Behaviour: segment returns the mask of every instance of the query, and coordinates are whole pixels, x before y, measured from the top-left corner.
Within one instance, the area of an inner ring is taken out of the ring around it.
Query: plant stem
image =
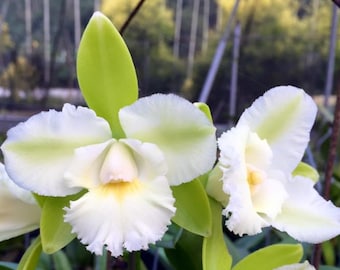
[[[119,31],[122,36],[124,32],[132,20],[138,12],[143,4],[144,4],[145,0],[140,0],[133,10],[132,11],[127,19],[122,26]]]
[[[338,87],[337,92],[337,96],[336,103],[334,111],[334,117],[331,137],[330,140],[330,144],[328,156],[325,170],[325,174],[323,194],[324,198],[328,200],[330,196],[331,181],[333,173],[333,169],[336,157],[337,144],[340,128],[340,87]],[[321,244],[314,245],[313,258],[313,264],[317,270],[319,268],[321,257]]]

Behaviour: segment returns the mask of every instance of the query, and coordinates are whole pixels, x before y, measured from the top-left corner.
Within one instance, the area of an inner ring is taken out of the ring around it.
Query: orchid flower
[[[10,179],[5,170],[4,164],[0,163],[0,233],[0,241],[6,240],[34,230],[39,228],[40,214],[40,207],[38,206],[31,193],[19,187]]]
[[[272,226],[287,233],[294,238],[302,242],[319,243],[340,234],[340,209],[322,198],[313,187],[314,182],[305,176],[293,175],[293,171],[301,161],[308,143],[311,129],[316,116],[317,108],[311,97],[302,90],[291,86],[281,86],[272,89],[256,100],[241,116],[236,126],[222,135],[217,142],[221,152],[218,165],[221,173],[215,173],[223,182],[211,181],[208,185],[216,187],[207,189],[211,196],[213,196],[225,205],[223,213],[226,217],[226,225],[229,230],[241,236],[245,234],[253,235],[261,232],[263,227]],[[215,188],[219,186],[223,190],[218,192]]]
[[[310,265],[308,261],[306,261],[303,263],[292,264],[288,265],[282,266],[278,268],[274,269],[275,270],[315,270],[315,267],[311,266],[313,265]]]
[[[28,190],[44,196],[64,196],[85,190],[89,191],[77,200],[70,202],[70,206],[65,208],[64,220],[72,225],[72,230],[88,249],[97,254],[102,254],[103,245],[115,256],[121,255],[124,249],[131,251],[145,249],[151,244],[162,238],[176,210],[170,186],[187,182],[211,169],[215,160],[216,148],[215,129],[204,113],[191,103],[177,96],[157,94],[137,100],[134,104],[121,108],[118,116],[127,138],[113,139],[110,127],[106,120],[97,116],[92,109],[65,104],[61,112],[52,110],[35,115],[8,131],[7,138],[1,147],[9,174],[15,183]]]

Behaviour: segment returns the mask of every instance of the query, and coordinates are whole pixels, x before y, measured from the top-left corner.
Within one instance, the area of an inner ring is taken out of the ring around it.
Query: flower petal
[[[66,208],[65,221],[70,223],[73,227],[72,232],[76,233],[83,244],[88,245],[87,249],[96,254],[101,256],[104,245],[115,257],[122,255],[124,249],[130,251],[134,251],[148,248],[148,244],[153,244],[163,236],[175,211],[174,204],[174,200],[166,178],[161,176],[149,181],[139,181],[115,183],[106,185],[93,189],[76,201],[70,202],[70,208]]]
[[[260,213],[268,218],[268,223],[272,219],[276,217],[281,211],[282,204],[288,196],[288,195],[281,181],[277,179],[273,178],[268,178],[254,188],[252,195],[252,199],[253,205],[257,213]]]
[[[97,117],[93,111],[83,107],[76,107],[69,104],[65,104],[61,113],[53,110],[47,112],[43,112],[33,116],[25,122],[18,125],[8,131],[8,137],[1,148],[3,152],[5,160],[6,168],[11,178],[20,186],[41,195],[54,196],[63,196],[77,192],[80,189],[70,188],[65,185],[64,173],[73,157],[73,151],[80,146],[103,142],[111,138],[111,133],[109,125],[104,119]]]
[[[311,265],[310,265],[308,261],[303,262],[305,263],[300,263],[287,265],[276,268],[273,270],[315,270],[315,268]]]
[[[156,144],[163,152],[167,162],[169,170],[167,176],[171,185],[178,185],[184,182],[187,182],[211,169],[216,159],[216,149],[215,128],[203,113],[191,103],[180,97],[173,95],[156,94],[149,97],[142,98],[133,104],[120,110],[119,116],[123,129],[128,137]]]
[[[340,233],[340,209],[335,206],[329,201],[324,200],[313,187],[313,181],[307,178],[297,176],[291,181],[286,184],[286,189],[289,195],[282,208],[282,212],[275,219],[272,224],[274,227],[282,231],[286,231],[289,235],[301,242],[316,243],[322,242],[334,237]]]
[[[15,185],[9,178],[4,168],[3,164],[0,164],[0,241],[6,240],[34,230],[39,228],[41,209],[35,202],[31,193]]]
[[[108,175],[119,175],[117,180],[134,180],[130,177],[144,179],[152,179],[157,176],[166,174],[166,166],[163,154],[162,153],[157,146],[149,143],[143,143],[134,139],[122,139],[118,141],[112,139],[104,143],[81,147],[75,150],[74,158],[65,174],[65,178],[67,178],[67,185],[74,188],[75,187],[91,189],[100,185],[108,183]],[[109,154],[116,145],[125,150],[115,153],[113,158]],[[122,166],[118,167],[114,164],[111,164],[107,161],[113,161],[114,158],[119,165],[123,164],[126,171],[122,170]],[[121,175],[127,176],[130,179],[120,179]],[[125,167],[126,160],[130,164]],[[133,173],[131,173],[131,169],[133,169]]]
[[[242,114],[238,124],[248,125],[252,131],[257,133],[261,139],[266,139],[273,152],[273,165],[277,169],[291,173],[301,160],[309,140],[309,133],[316,117],[317,108],[311,97],[306,94],[303,90],[292,86],[280,86],[271,89],[258,99]]]
[[[226,224],[227,228],[235,233],[240,235],[247,234],[253,234],[260,233],[262,228],[269,225],[267,221],[257,214],[252,202],[251,194],[249,184],[247,178],[247,166],[245,162],[245,151],[249,133],[247,126],[240,126],[236,128],[233,128],[229,131],[222,134],[218,141],[218,144],[221,151],[221,155],[219,159],[223,173],[223,191],[227,194],[229,194],[229,203],[223,211],[223,214],[227,217]]]

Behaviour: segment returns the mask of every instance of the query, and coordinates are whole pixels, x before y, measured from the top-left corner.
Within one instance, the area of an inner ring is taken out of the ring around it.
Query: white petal
[[[281,86],[271,89],[259,98],[242,114],[238,124],[248,125],[252,131],[256,132],[260,138],[267,140],[273,152],[273,165],[276,169],[280,169],[287,172],[292,172],[293,170],[301,160],[309,140],[309,133],[316,117],[317,108],[311,97],[306,94],[303,90],[292,86]]]
[[[120,110],[119,115],[122,127],[128,138],[134,138],[142,141],[156,144],[163,152],[167,162],[169,170],[167,176],[171,185],[177,185],[189,181],[211,169],[216,159],[216,149],[215,128],[203,113],[191,103],[180,97],[173,95],[167,95],[158,94],[148,97],[139,99],[137,102]]]
[[[311,265],[310,265],[308,261],[303,262],[305,263],[300,263],[287,265],[276,268],[273,270],[315,270],[315,268]]]
[[[103,143],[90,145],[82,147],[75,149],[73,158],[70,163],[67,170],[65,172],[64,176],[67,181],[66,185],[71,188],[84,188],[88,189],[93,188],[101,184],[101,180],[100,175],[103,163],[108,152],[113,143],[117,142],[114,138]]]
[[[40,208],[35,202],[30,192],[22,189],[14,184],[9,178],[5,171],[4,166],[0,163],[0,241],[6,240],[13,237],[35,230],[39,227],[40,219]]]
[[[116,257],[122,255],[124,249],[132,251],[147,249],[149,244],[153,244],[163,236],[175,211],[174,204],[174,200],[166,178],[161,176],[146,182],[139,181],[115,183],[108,184],[89,191],[89,192],[79,199],[70,203],[70,208],[66,208],[65,221],[71,224],[74,231],[83,244],[88,245],[87,249],[101,256],[103,245]]]
[[[282,231],[286,231],[291,236],[301,242],[318,243],[325,241],[340,234],[340,209],[333,205],[332,202],[324,200],[313,187],[313,181],[304,177],[296,176],[293,180],[287,183],[286,188],[289,196],[283,205],[282,212],[277,216],[272,225],[276,228]]]
[[[260,214],[267,216],[263,218],[268,217],[268,223],[272,219],[276,217],[281,211],[282,205],[288,196],[288,195],[282,182],[277,179],[273,178],[268,178],[256,186],[252,194],[252,199],[253,205],[257,213],[262,213]]]
[[[110,180],[118,180],[122,180],[129,181],[137,178],[144,179],[146,181],[160,175],[165,175],[167,170],[163,154],[155,145],[148,143],[143,143],[137,140],[131,139],[122,139],[118,141],[112,139],[104,143],[82,147],[75,150],[74,157],[65,175],[68,181],[67,185],[71,187],[75,187],[91,189],[102,184],[108,183],[109,175],[119,178]],[[110,157],[111,149],[118,145],[120,149],[125,151],[119,151],[114,153],[114,158]],[[122,166],[115,166],[124,164],[124,171]],[[126,179],[121,179],[122,176],[126,176]],[[125,166],[126,162],[130,165]],[[132,167],[133,172],[130,171]]]
[[[92,110],[82,107],[77,108],[71,105],[65,104],[61,113],[51,110],[47,112],[43,112],[33,116],[25,122],[18,125],[8,131],[7,138],[1,148],[4,154],[6,168],[10,176],[18,185],[42,195],[53,196],[61,196],[74,193],[79,189],[73,189],[66,186],[63,176],[66,169],[72,159],[74,149],[86,145],[103,142],[111,138],[111,133],[109,125],[104,119],[97,117]]]
[[[247,166],[245,162],[245,152],[249,131],[246,127],[240,127],[234,128],[223,134],[218,141],[219,148],[221,149],[221,156],[219,160],[221,165],[221,169],[223,172],[223,189],[225,193],[229,195],[229,203],[223,211],[223,214],[227,217],[226,224],[227,228],[236,234],[242,235],[245,234],[255,234],[261,232],[262,228],[269,225],[261,216],[257,214],[253,205],[249,186],[247,178]]]

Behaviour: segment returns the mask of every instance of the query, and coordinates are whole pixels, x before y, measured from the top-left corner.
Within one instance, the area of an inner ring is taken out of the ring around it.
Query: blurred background
[[[331,79],[335,76],[335,83],[340,66],[338,59],[340,47],[336,46],[337,34],[337,16],[333,22],[335,29],[335,48],[331,49],[332,33],[333,6],[331,1],[309,0],[241,0],[150,0],[145,2],[124,32],[123,36],[131,52],[137,71],[141,96],[157,92],[171,92],[179,94],[193,101],[201,100],[207,102],[211,107],[215,121],[222,123],[238,116],[243,109],[256,97],[273,86],[291,84],[305,89],[309,94],[319,95],[324,93],[326,84],[330,49],[334,52],[331,60],[334,64]],[[78,104],[83,102],[78,89],[75,64],[77,49],[82,32],[94,10],[100,10],[110,18],[119,30],[138,2],[137,0],[0,0],[0,110],[39,110],[43,108],[59,107],[66,101]]]

